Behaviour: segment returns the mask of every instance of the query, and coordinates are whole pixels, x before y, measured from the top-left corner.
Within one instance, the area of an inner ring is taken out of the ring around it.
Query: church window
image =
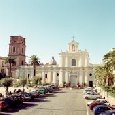
[[[59,73],[57,73],[57,76],[59,76]]]
[[[72,66],[76,66],[76,59],[72,59]]]
[[[2,61],[2,67],[4,67],[4,61]]]
[[[90,76],[92,76],[91,72],[89,75]]]
[[[17,48],[13,47],[13,53],[17,50],[15,49]]]
[[[30,76],[30,75],[29,73],[28,76],[28,80]]]
[[[22,49],[22,54],[23,52],[23,47]]]
[[[75,46],[76,45],[72,44],[72,51],[75,51]]]
[[[12,66],[16,66],[16,61],[12,63]]]
[[[24,65],[24,62],[22,60],[21,65]]]
[[[47,78],[47,74],[45,74],[45,78]]]

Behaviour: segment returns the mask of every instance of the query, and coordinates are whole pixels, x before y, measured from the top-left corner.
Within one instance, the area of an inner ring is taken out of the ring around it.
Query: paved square
[[[9,114],[14,115],[93,115],[88,113],[87,114],[87,109],[85,99],[83,99],[83,95],[82,90],[78,90],[74,89],[70,90],[71,89],[63,89],[57,93],[54,93],[54,95],[49,95],[48,97],[39,99],[39,101],[35,102],[29,102],[30,105],[25,108],[23,108],[16,112],[12,112]]]

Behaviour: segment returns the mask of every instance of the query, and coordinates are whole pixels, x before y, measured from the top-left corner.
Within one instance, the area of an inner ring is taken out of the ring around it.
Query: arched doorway
[[[78,76],[74,74],[70,74],[70,84],[72,87],[77,85],[78,81]]]

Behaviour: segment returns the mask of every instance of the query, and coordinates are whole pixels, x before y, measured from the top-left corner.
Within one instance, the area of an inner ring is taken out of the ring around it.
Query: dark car
[[[90,110],[94,110],[92,109],[98,105],[107,105],[108,103],[106,100],[104,101],[96,101],[92,102],[89,106]]]
[[[105,105],[97,105],[97,106],[93,108],[94,114],[95,115],[99,115],[99,114],[108,110],[111,110],[111,108]]]
[[[108,110],[104,112],[99,114],[100,115],[115,115],[115,110]]]
[[[11,97],[7,97],[5,98],[4,99],[5,103],[7,104],[8,108],[14,107],[15,106],[14,102],[15,103],[14,99]]]
[[[34,91],[33,91],[29,93],[32,97],[33,98],[31,99],[38,98],[40,94],[38,93],[40,92]]]
[[[47,86],[48,93],[52,93],[54,90],[51,86]]]
[[[27,101],[31,101],[32,99],[32,95],[29,93],[24,92],[24,93],[21,94],[21,96],[24,102]]]
[[[8,106],[6,102],[4,100],[0,100],[0,111],[2,111],[7,110]]]
[[[16,106],[22,104],[23,103],[23,99],[22,99],[21,95],[13,95],[11,96],[14,101],[14,105]]]

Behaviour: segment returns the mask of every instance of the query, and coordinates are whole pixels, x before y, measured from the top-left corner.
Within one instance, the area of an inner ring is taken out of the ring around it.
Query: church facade
[[[63,86],[64,83],[69,84],[72,86],[76,86],[78,84],[82,85],[85,84],[88,86],[94,86],[95,82],[94,80],[94,76],[93,63],[92,65],[89,61],[89,54],[86,49],[83,51],[79,49],[79,43],[74,40],[72,40],[68,45],[68,50],[64,52],[61,51],[59,54],[59,63],[58,65],[56,61],[53,56],[51,60],[49,63],[39,66],[36,67],[36,76],[38,76],[42,78],[42,82],[43,84],[47,83],[52,84],[50,83],[56,84],[60,86]],[[17,77],[25,76],[26,77],[29,79],[33,77],[33,67],[31,66],[20,66],[20,67],[16,72]]]

